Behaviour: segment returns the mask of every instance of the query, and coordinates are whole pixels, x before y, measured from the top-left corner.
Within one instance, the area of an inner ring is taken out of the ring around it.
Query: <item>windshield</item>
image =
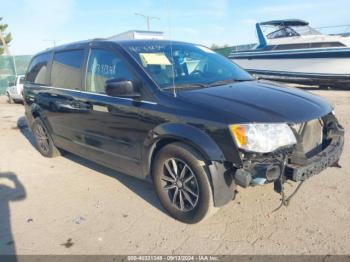
[[[299,34],[302,35],[321,35],[321,33],[315,29],[309,26],[296,26],[292,28]]]
[[[205,47],[188,44],[164,42],[139,42],[130,44],[124,46],[128,51],[157,83],[161,89],[170,88],[175,84],[176,87],[204,87],[216,83],[227,81],[244,81],[253,79],[251,75],[229,60],[224,57]]]
[[[265,26],[264,28],[264,32],[266,35],[268,39],[272,39],[288,37],[300,36],[313,35],[320,35],[321,33],[314,29],[309,26],[277,26],[279,27],[273,26]],[[277,30],[275,29],[278,28]]]

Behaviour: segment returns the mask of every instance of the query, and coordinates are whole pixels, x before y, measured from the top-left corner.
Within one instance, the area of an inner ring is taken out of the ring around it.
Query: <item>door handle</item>
[[[85,113],[90,112],[92,109],[93,108],[91,104],[87,102],[83,102],[74,100],[69,103],[56,102],[55,105],[56,103],[55,107],[57,108],[57,111],[64,112],[68,112]]]

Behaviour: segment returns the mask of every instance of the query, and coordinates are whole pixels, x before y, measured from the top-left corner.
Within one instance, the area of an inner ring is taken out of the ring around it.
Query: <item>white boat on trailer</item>
[[[244,51],[234,51],[230,53],[229,58],[233,61],[247,70],[261,78],[280,81],[331,87],[335,87],[350,88],[350,36],[346,34],[340,35],[326,35],[321,33],[317,30],[310,27],[308,22],[296,19],[290,19],[286,20],[279,20],[257,23],[256,27],[259,43],[253,49]]]

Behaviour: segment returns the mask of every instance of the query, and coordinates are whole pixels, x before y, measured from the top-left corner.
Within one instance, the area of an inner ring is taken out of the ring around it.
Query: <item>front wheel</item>
[[[212,190],[204,162],[199,154],[190,147],[182,143],[172,143],[162,148],[158,153],[154,160],[153,167],[153,180],[156,192],[162,204],[172,217],[183,222],[191,224],[196,223],[211,215],[215,209],[213,203]]]

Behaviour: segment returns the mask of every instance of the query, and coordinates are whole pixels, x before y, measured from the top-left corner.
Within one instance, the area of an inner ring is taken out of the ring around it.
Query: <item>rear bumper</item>
[[[344,134],[342,133],[334,136],[329,144],[323,151],[309,159],[306,165],[301,165],[303,166],[292,164],[288,164],[286,167],[286,177],[294,181],[301,181],[305,180],[310,177],[318,174],[325,169],[337,163],[342,153],[344,144]]]
[[[23,101],[23,96],[20,94],[14,94],[10,93],[11,98],[15,100],[22,101]]]
[[[23,97],[21,96],[15,96],[17,97],[12,97],[14,100],[19,101],[23,101]]]

